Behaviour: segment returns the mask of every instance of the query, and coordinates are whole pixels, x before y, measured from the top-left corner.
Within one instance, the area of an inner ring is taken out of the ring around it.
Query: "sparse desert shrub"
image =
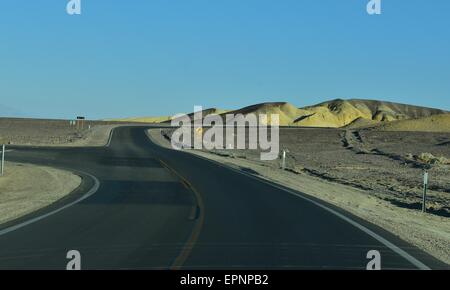
[[[444,157],[439,157],[435,159],[436,163],[441,164],[450,164],[450,160]]]
[[[434,155],[430,153],[421,153],[417,158],[418,160],[426,163],[431,163],[432,160],[435,159]]]
[[[407,153],[405,156],[405,158],[409,160],[413,160],[414,159],[414,155],[411,153]]]
[[[429,153],[421,153],[420,155],[416,156],[415,157],[416,160],[424,163],[431,164],[450,164],[450,160],[442,156],[440,157],[435,157],[433,154]]]

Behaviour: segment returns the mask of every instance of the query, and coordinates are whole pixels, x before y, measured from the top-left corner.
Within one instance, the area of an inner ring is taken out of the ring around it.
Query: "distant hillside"
[[[435,132],[450,132],[450,114],[448,113],[418,119],[404,120],[397,121],[386,123],[380,124],[376,126],[370,129],[376,130],[385,131],[412,131]]]
[[[387,102],[367,100],[341,100],[339,99],[301,108],[297,108],[291,104],[287,103],[266,103],[254,105],[230,112],[245,114],[251,113],[258,114],[279,114],[280,125],[285,126],[326,127],[339,128],[348,126],[349,127],[373,126],[380,123],[428,117],[433,115],[447,113],[442,110],[414,106]]]
[[[228,111],[215,108],[207,109],[202,111],[203,116],[210,114],[217,114],[223,117],[227,114],[241,114],[246,115],[251,113],[256,115],[265,114],[278,114],[281,126],[321,127],[340,128],[350,128],[371,127],[396,121],[405,120],[421,119],[437,115],[445,114],[450,112],[437,109],[421,107],[403,104],[371,100],[359,100],[355,99],[347,100],[336,99],[331,101],[324,102],[316,105],[298,108],[289,103],[283,102],[279,102],[265,103],[253,105],[232,111]],[[169,122],[171,117],[145,117],[139,118],[120,119],[120,121],[154,122]],[[194,113],[188,114],[192,118]],[[271,124],[270,118],[267,123]]]
[[[395,103],[370,100],[342,100],[341,99],[326,102],[313,106],[303,108],[304,112],[293,124],[301,126],[336,127],[343,127],[353,123],[353,126],[360,124],[364,126],[382,122],[389,122],[399,120],[412,119],[428,117],[433,115],[447,113],[442,110]]]
[[[246,115],[252,113],[256,115],[265,114],[269,116],[272,114],[279,114],[279,121],[282,126],[292,125],[292,121],[296,119],[299,114],[300,110],[291,104],[283,102],[278,102],[276,103],[266,103],[249,106],[244,108],[229,112],[227,114],[235,114],[235,115],[239,114]],[[271,120],[269,118],[268,123],[270,124]]]

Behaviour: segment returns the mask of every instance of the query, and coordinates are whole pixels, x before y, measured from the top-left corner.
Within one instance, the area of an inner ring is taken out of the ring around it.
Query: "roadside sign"
[[[77,119],[76,126],[77,124],[77,129],[84,129],[84,125],[85,117],[83,116],[77,116],[76,119]]]

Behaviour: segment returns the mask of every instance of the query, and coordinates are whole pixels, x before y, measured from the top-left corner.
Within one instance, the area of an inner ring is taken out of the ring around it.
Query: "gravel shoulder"
[[[69,194],[81,185],[81,178],[73,173],[49,167],[18,163],[6,162],[5,169],[5,175],[0,177],[0,224],[13,220],[47,206],[55,202]]]
[[[239,157],[234,154],[223,154],[219,152],[210,152],[195,150],[187,150],[187,151],[256,175],[260,177],[315,197],[337,206],[355,215],[381,227],[408,242],[427,252],[445,263],[450,264],[450,226],[449,217],[432,214],[424,214],[415,209],[399,206],[366,188],[359,188],[352,184],[348,185],[337,182],[333,182],[323,177],[311,175],[308,171],[298,170],[283,171],[279,169],[279,165],[269,162],[262,162],[245,155],[245,151],[240,153]],[[170,141],[163,137],[160,129],[150,129],[148,133],[149,137],[160,145],[171,148]]]

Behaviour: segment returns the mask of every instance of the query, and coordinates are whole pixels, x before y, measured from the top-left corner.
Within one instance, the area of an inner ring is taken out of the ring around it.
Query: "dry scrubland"
[[[374,195],[403,207],[414,209],[420,209],[422,191],[422,177],[424,168],[429,168],[431,178],[428,209],[431,213],[442,216],[450,217],[450,134],[442,133],[402,132],[359,131],[331,129],[281,129],[280,136],[280,148],[287,150],[287,168],[293,172],[304,173],[331,181],[349,185],[371,191]],[[258,150],[214,150],[215,154],[251,160],[258,163],[260,155]],[[280,167],[280,160],[263,163],[275,168]]]
[[[6,162],[5,176],[0,176],[0,224],[10,221],[49,205],[57,201],[73,191],[80,185],[81,181],[80,177],[69,172],[48,167]]]
[[[0,144],[19,145],[46,146],[104,146],[108,141],[110,132],[118,123],[112,122],[86,121],[83,128],[70,125],[69,120],[50,120],[28,119],[0,118]]]

